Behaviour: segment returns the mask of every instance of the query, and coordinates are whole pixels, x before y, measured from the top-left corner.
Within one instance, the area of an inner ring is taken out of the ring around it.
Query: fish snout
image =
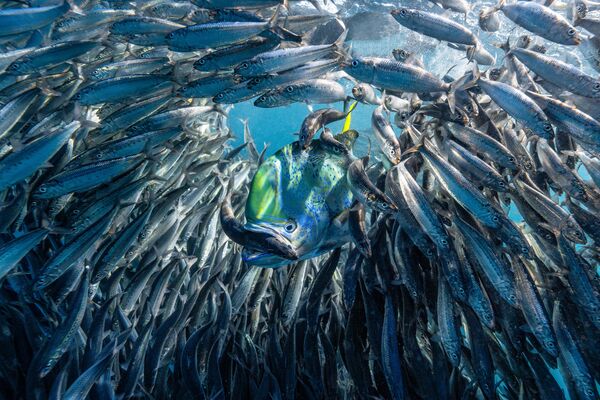
[[[284,241],[274,235],[269,242],[272,244],[269,248],[273,254],[291,260],[297,260],[299,257],[297,252],[289,241]]]
[[[246,246],[260,252],[269,253],[276,256],[290,260],[297,260],[299,257],[297,250],[290,240],[276,231],[260,225],[254,225],[250,224],[245,227],[247,234],[247,239]]]

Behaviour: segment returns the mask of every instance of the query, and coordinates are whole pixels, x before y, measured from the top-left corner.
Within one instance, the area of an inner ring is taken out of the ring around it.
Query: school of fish
[[[348,1],[336,0],[5,0],[0,5],[0,399],[574,399],[600,399],[600,3],[589,0],[471,2],[467,0]],[[268,132],[251,132],[248,114],[241,133],[232,131],[229,116],[238,103],[251,101],[258,110],[307,103],[307,114],[281,150],[258,146],[254,137],[268,138]],[[404,38],[388,55],[363,53],[361,40],[389,41]],[[463,57],[439,74],[425,48]],[[352,113],[361,108],[371,110],[371,129],[352,129]],[[337,121],[345,123],[342,131],[331,130]],[[369,146],[357,147],[358,137]]]

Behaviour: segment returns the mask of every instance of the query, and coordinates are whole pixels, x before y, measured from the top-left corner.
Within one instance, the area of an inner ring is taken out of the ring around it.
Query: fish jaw
[[[310,259],[318,256],[332,250],[337,247],[341,246],[348,242],[351,238],[345,237],[341,240],[337,240],[335,241],[329,240],[326,245],[317,247],[311,251],[298,256],[297,260],[286,259],[269,253],[245,247],[242,252],[242,259],[248,266],[255,266],[263,268],[271,268],[276,269],[298,261]]]
[[[264,268],[279,268],[295,262],[316,257],[343,245],[351,240],[347,223],[338,226],[332,223],[326,231],[318,245],[311,247],[302,246],[300,249],[296,249],[298,257],[296,260],[284,258],[274,254],[254,248],[244,247],[242,253],[242,258],[245,263],[250,266],[256,266]],[[261,229],[268,229],[268,233],[274,234],[274,231],[264,227]],[[247,226],[248,230],[252,230],[251,228]]]

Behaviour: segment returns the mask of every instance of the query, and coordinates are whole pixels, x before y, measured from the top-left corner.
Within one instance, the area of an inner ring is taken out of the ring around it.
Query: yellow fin
[[[347,113],[342,131],[343,132],[345,132],[349,130],[351,126],[351,119],[352,113],[356,106],[358,102],[356,100],[349,108],[348,112]]]

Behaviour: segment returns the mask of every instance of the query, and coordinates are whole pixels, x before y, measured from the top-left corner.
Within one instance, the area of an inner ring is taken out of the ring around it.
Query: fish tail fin
[[[92,117],[90,114],[88,109],[83,109],[79,103],[75,103],[73,113],[73,121],[79,122],[81,127],[86,128],[90,128],[94,129],[99,127],[100,125],[98,122],[91,119]]]
[[[479,46],[481,45],[478,41],[475,45],[469,46],[467,47],[466,54],[468,62],[472,62]]]
[[[405,128],[415,143],[414,145],[406,150],[402,153],[401,158],[405,160],[409,157],[417,153],[421,152],[426,145],[426,136],[422,133],[417,130],[412,124],[412,119],[415,117],[411,117],[410,119],[405,122]],[[409,156],[406,159],[405,156]]]
[[[390,110],[386,104],[386,99],[388,96],[385,89],[381,91],[381,96],[382,102],[381,100],[381,105],[385,111],[389,114],[393,110]]]
[[[488,14],[490,14],[494,12],[500,11],[502,9],[506,2],[506,0],[499,0],[497,4],[489,10],[492,11]]]
[[[135,0],[135,14],[138,15],[142,15],[144,6],[144,2],[139,0]]]
[[[409,148],[402,153],[401,158],[402,162],[405,161],[413,156],[418,153],[421,152],[425,145],[424,144],[424,137],[423,137],[420,142]]]
[[[303,41],[303,37],[294,33],[294,32],[279,26],[275,26],[271,28],[270,27],[270,31],[281,39],[292,42],[296,43],[300,43]]]
[[[344,30],[336,40],[332,43],[331,42],[331,46],[334,50],[334,52],[339,53],[344,53],[346,49],[345,48],[345,44],[348,32],[348,31],[349,30],[345,29]],[[338,22],[340,22],[343,26],[343,21],[339,19],[338,18]]]
[[[342,61],[346,61],[349,62],[353,57],[352,52],[353,54],[353,46],[351,41],[350,44],[348,44],[344,43],[342,47],[336,52],[340,57]]]
[[[473,73],[472,77],[467,74],[463,75],[462,77],[453,81],[450,85],[449,90],[447,94],[448,103],[451,113],[454,114],[456,107],[456,101],[455,97],[456,91],[461,90],[465,90],[470,88],[474,86],[479,78],[479,74]],[[477,65],[475,62],[475,68]]]
[[[282,6],[283,5],[278,5],[275,11],[271,17],[268,21],[268,27],[271,29],[276,27],[278,22],[277,20],[278,20]]]
[[[507,55],[511,52],[510,37],[507,37],[506,41],[503,43],[494,43],[493,45],[498,48],[502,49],[505,53],[505,55]]]
[[[300,36],[278,25],[278,21],[282,7],[286,7],[285,4],[287,4],[287,0],[285,0],[284,5],[280,4],[277,8],[272,16],[268,21],[267,31],[269,31],[276,35],[281,39],[298,43],[301,43],[303,38]]]
[[[65,0],[65,3],[68,4],[70,11],[76,14],[81,15],[85,15],[84,11],[76,4],[75,4],[73,0]]]
[[[51,88],[43,78],[42,78],[38,80],[36,84],[38,88],[42,91],[43,94],[50,97],[61,97],[63,94],[60,92]]]

